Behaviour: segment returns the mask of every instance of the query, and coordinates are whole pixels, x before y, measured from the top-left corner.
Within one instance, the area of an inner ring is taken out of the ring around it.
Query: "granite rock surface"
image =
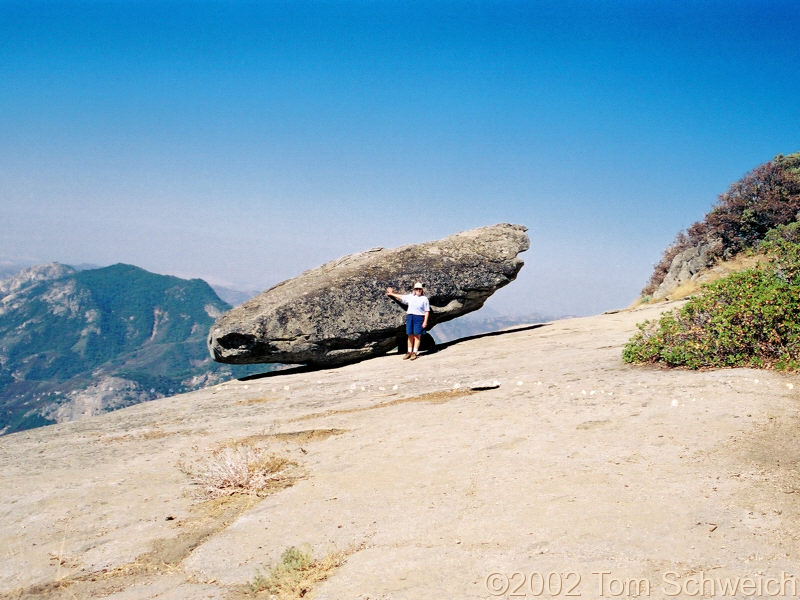
[[[621,351],[640,323],[680,305],[672,301],[610,314],[554,322],[463,340],[411,363],[392,355],[320,372],[290,369],[252,380],[237,380],[95,416],[0,437],[0,541],[0,598],[18,600],[239,600],[269,597],[251,592],[258,574],[269,574],[289,548],[307,549],[320,562],[341,551],[347,559],[303,591],[314,600],[389,600],[514,598],[513,589],[525,581],[528,598],[592,599],[700,599],[792,598],[800,563],[800,504],[797,478],[800,374],[753,369],[681,370],[636,367],[622,363]],[[240,493],[207,500],[208,475],[237,455],[239,465],[256,451],[288,460],[283,482],[264,496]],[[727,593],[722,584],[764,582],[763,594]],[[543,574],[553,593],[540,594]]]

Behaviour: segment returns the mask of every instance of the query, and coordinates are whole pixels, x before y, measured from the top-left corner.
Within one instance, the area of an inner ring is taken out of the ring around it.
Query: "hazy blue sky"
[[[519,278],[490,304],[501,311],[590,314],[626,305],[636,297],[662,251],[679,231],[702,217],[731,182],[776,154],[800,151],[800,4],[797,0],[512,2],[334,2],[0,1],[0,258],[101,264],[129,262],[154,271],[261,289],[331,259],[366,248],[426,241],[482,225],[507,222],[527,224],[533,244]]]

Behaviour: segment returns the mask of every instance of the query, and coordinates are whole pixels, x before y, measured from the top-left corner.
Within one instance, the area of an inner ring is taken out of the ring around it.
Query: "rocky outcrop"
[[[384,294],[387,285],[408,292],[416,280],[423,282],[431,305],[429,329],[436,324],[476,310],[498,289],[513,281],[524,262],[516,255],[530,248],[525,226],[500,224],[464,232],[436,241],[390,249],[377,248],[338,259],[279,284],[222,316],[211,328],[208,343],[212,357],[217,361],[229,363],[282,363],[332,366],[356,361],[382,354],[396,346],[397,335],[403,333],[404,308]]]
[[[668,271],[663,280],[652,296],[654,300],[661,300],[669,297],[670,293],[682,284],[687,282],[716,263],[720,254],[718,249],[721,245],[721,240],[714,238],[686,249],[675,256]]]
[[[57,279],[76,272],[76,269],[67,265],[55,263],[50,263],[37,265],[27,268],[21,270],[15,274],[0,280],[0,300],[6,296],[38,282]]]

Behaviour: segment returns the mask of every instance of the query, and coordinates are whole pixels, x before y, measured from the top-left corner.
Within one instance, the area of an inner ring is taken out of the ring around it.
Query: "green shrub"
[[[731,275],[702,288],[702,293],[679,308],[663,316],[657,321],[648,321],[638,325],[639,330],[623,349],[623,360],[632,363],[658,363],[695,369],[705,367],[751,367],[785,369],[800,369],[800,244],[787,240],[786,232],[777,232],[760,246],[769,259],[767,264]]]
[[[781,240],[791,242],[796,244],[800,242],[800,222],[794,222],[792,223],[778,226],[768,231],[762,243],[771,244],[773,245]]]

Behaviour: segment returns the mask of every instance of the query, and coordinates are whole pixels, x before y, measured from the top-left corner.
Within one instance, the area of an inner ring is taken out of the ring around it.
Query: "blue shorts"
[[[424,315],[414,315],[408,314],[406,317],[406,331],[407,335],[421,335],[423,331],[423,327]]]

